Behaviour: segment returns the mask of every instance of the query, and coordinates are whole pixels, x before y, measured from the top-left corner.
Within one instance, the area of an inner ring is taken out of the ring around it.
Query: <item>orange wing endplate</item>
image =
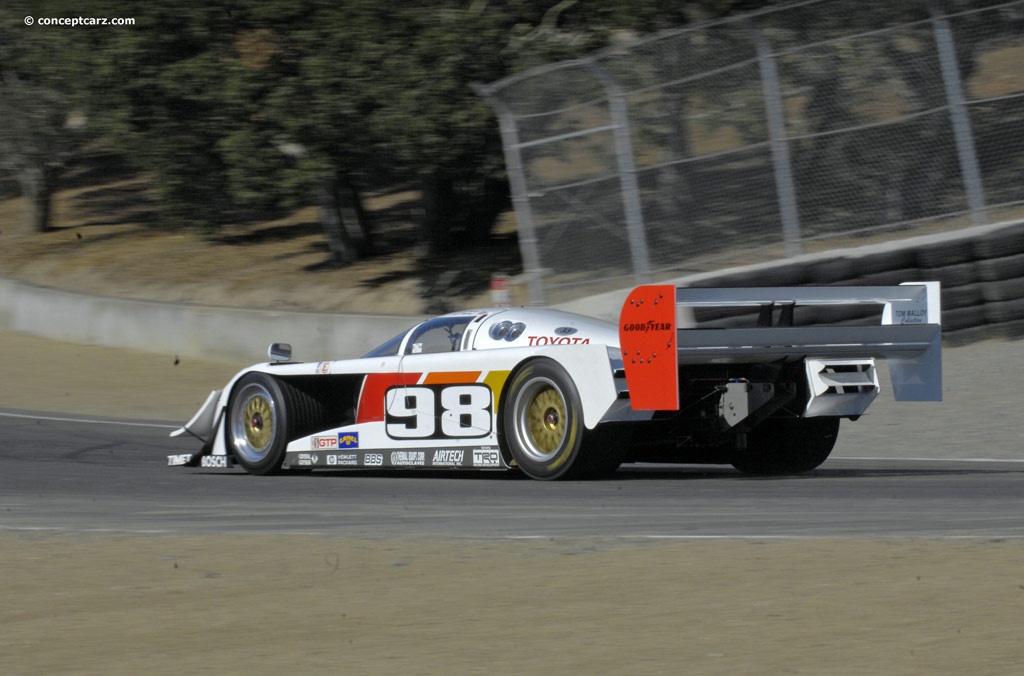
[[[637,287],[631,292],[623,306],[619,323],[620,344],[632,408],[636,410],[678,410],[679,406],[676,316],[676,290],[674,285],[647,285]]]

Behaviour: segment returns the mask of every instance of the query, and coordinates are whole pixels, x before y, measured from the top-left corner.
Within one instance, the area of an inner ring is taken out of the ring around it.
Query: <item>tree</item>
[[[128,29],[101,31],[102,41],[92,77],[94,106],[102,110],[102,130],[115,148],[129,158],[137,169],[151,173],[158,197],[158,206],[162,225],[211,231],[229,219],[235,207],[227,192],[226,165],[217,147],[229,119],[220,102],[226,62],[230,59],[235,23],[227,6],[175,5],[129,2],[118,7],[121,14],[136,17],[136,25]]]
[[[51,204],[62,171],[88,137],[89,112],[85,109],[81,75],[89,54],[87,37],[79,39],[58,27],[27,25],[22,18],[29,13],[18,7],[0,9],[0,168],[14,176],[26,205],[23,229],[27,232],[45,232],[51,228]]]
[[[369,252],[371,241],[370,228],[362,202],[363,190],[377,187],[396,172],[387,165],[386,140],[376,136],[372,121],[388,93],[386,89],[387,62],[396,44],[387,36],[399,23],[390,16],[391,8],[375,3],[326,3],[308,2],[285,6],[258,6],[243,17],[245,28],[236,33],[234,47],[237,56],[228,70],[223,104],[235,113],[220,145],[229,167],[230,188],[234,196],[260,195],[269,207],[314,201],[320,206],[322,223],[336,264],[343,265]]]
[[[92,105],[91,125],[140,169],[153,177],[162,225],[211,231],[244,213],[318,202],[336,263],[343,264],[369,252],[373,236],[361,202],[364,192],[392,183],[414,181],[423,188],[423,233],[431,251],[441,253],[457,243],[486,241],[496,216],[507,204],[502,156],[494,116],[468,85],[475,81],[492,81],[533,62],[572,57],[606,44],[615,28],[651,29],[680,21],[685,15],[669,0],[577,2],[573,0],[471,0],[455,3],[445,0],[402,2],[302,0],[247,5],[230,1],[169,7],[130,0],[119,5],[118,13],[137,18],[133,28],[50,32],[89,47],[88,68],[77,73]],[[36,102],[78,100],[58,89],[59,96],[33,96]],[[732,6],[733,0],[706,0],[697,7]],[[49,127],[64,129],[51,114]],[[25,73],[45,70],[29,63]],[[20,27],[12,16],[7,29]],[[79,12],[68,3],[62,12]]]

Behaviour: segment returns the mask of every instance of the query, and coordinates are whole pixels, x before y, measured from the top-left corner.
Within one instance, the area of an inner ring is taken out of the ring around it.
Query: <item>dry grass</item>
[[[370,195],[367,206],[376,218],[375,255],[347,267],[334,267],[316,207],[306,207],[286,215],[262,221],[229,225],[214,237],[159,226],[152,197],[144,177],[127,176],[115,167],[105,176],[91,163],[69,172],[54,202],[54,230],[40,235],[18,232],[24,212],[21,198],[0,200],[0,273],[36,283],[109,296],[278,310],[415,314],[450,307],[489,305],[489,281],[492,271],[518,272],[518,257],[510,214],[500,223],[493,245],[484,249],[457,251],[444,261],[427,258],[418,244],[415,216],[416,192],[404,191]],[[96,158],[98,164],[109,162],[109,158]]]

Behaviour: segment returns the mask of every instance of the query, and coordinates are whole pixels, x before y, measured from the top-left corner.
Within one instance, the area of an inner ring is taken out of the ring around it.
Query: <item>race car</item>
[[[167,464],[223,468],[237,464],[252,474],[271,474],[287,470],[380,468],[515,469],[536,480],[599,476],[630,462],[729,464],[751,474],[786,474],[810,471],[829,458],[842,419],[857,420],[880,392],[875,360],[888,359],[895,400],[942,400],[940,290],[938,282],[915,282],[885,287],[678,288],[673,285],[643,285],[629,292],[617,324],[553,309],[525,307],[459,311],[425,320],[358,359],[296,363],[287,344],[271,344],[268,361],[242,370],[221,390],[213,391],[196,415],[170,436],[193,435],[203,444],[196,452],[170,455]],[[881,311],[877,325],[804,326],[793,322],[796,307],[852,305],[873,305]],[[686,314],[708,307],[755,310],[756,324],[739,328],[693,328]]]

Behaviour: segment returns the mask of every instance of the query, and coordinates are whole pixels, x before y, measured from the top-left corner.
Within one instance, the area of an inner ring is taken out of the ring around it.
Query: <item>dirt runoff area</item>
[[[67,532],[54,523],[54,531],[0,531],[0,663],[3,674],[643,674],[1018,674],[1024,661],[1024,542],[1017,540],[878,538],[653,541],[616,539],[466,540],[362,539],[306,535],[171,535]],[[0,333],[0,407],[177,420],[191,414],[207,389],[223,382],[236,366],[70,344]]]

